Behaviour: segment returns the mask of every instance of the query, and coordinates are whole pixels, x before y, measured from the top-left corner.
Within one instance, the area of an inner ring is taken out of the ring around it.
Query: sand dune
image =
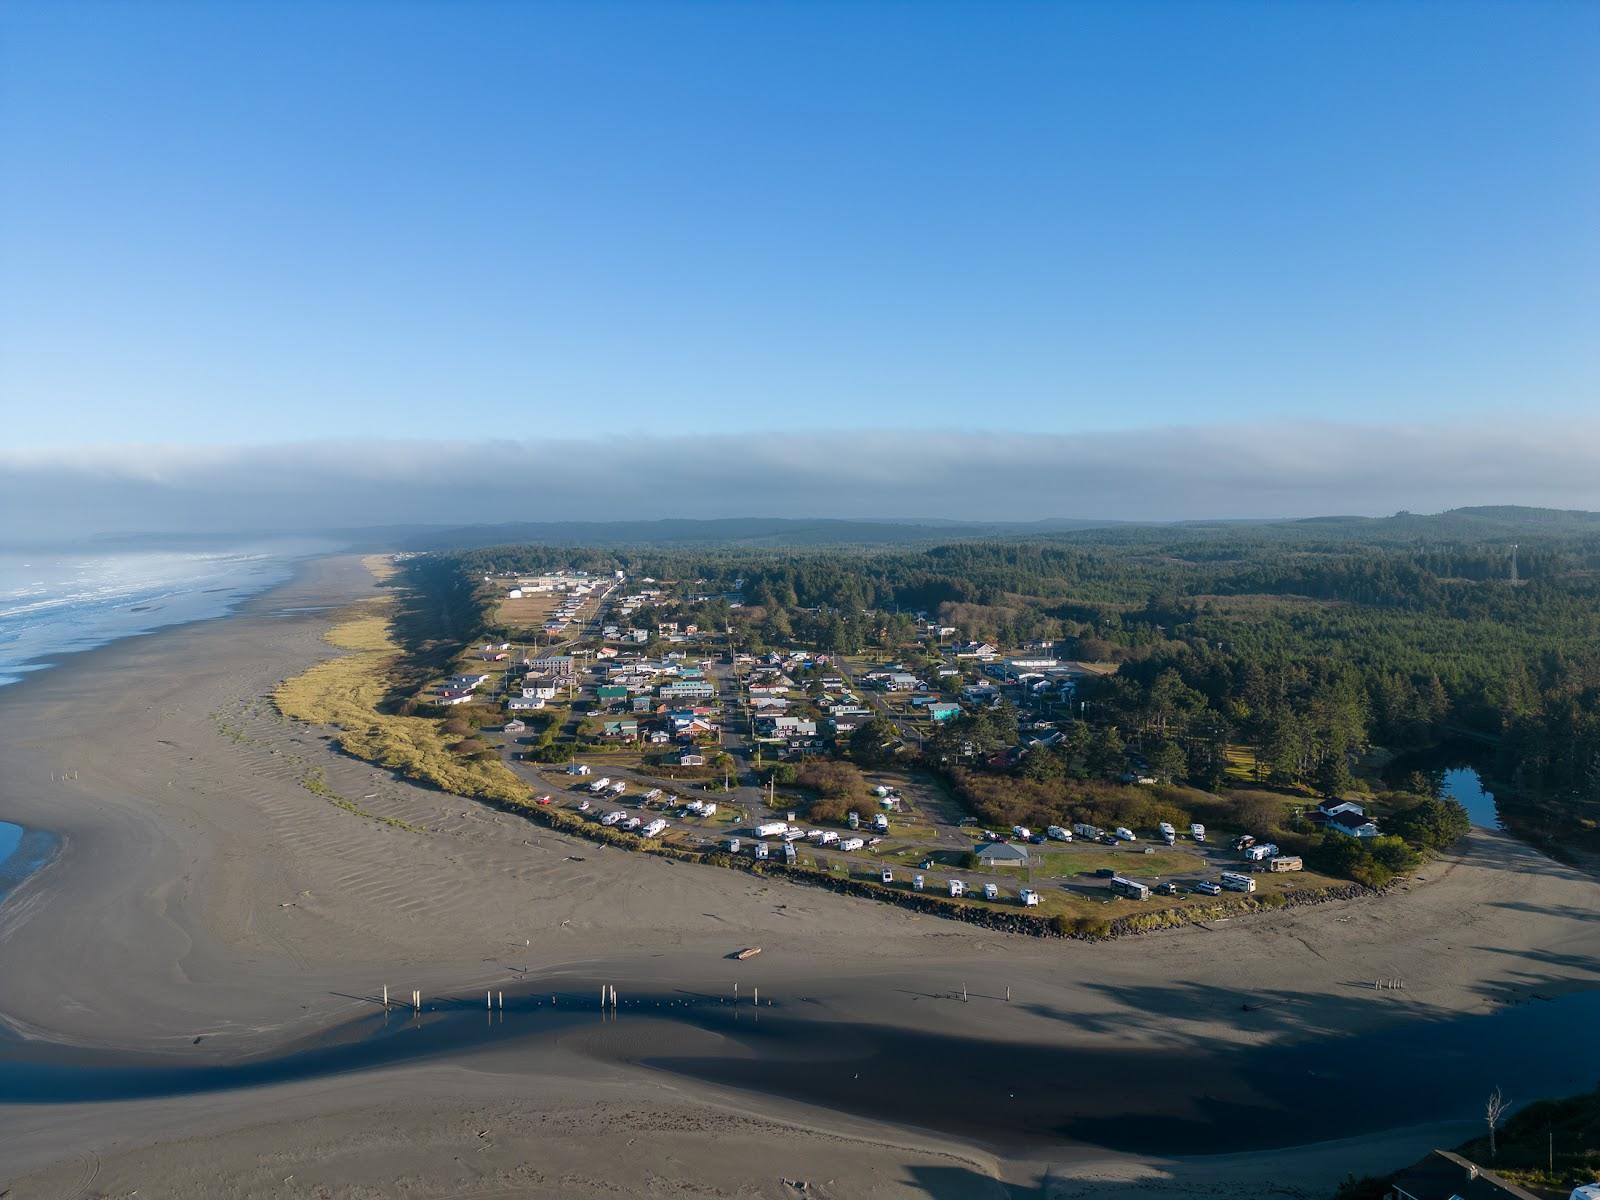
[[[286,611],[369,596],[372,582],[356,559],[322,559],[237,616],[108,646],[0,692],[5,747],[0,816],[62,835],[59,859],[0,906],[0,1019],[17,1036],[42,1042],[213,1062],[273,1051],[370,1008],[378,989],[481,996],[484,987],[583,986],[608,979],[631,991],[726,988],[734,978],[843,1024],[885,1020],[950,1035],[1048,1045],[1180,1048],[1195,1041],[1243,1046],[1376,1029],[1419,1016],[1474,1012],[1596,984],[1600,886],[1498,835],[1483,832],[1395,897],[1300,910],[1103,945],[1012,938],[863,901],[568,840],[333,753],[316,733],[281,720],[264,698],[280,679],[327,655],[328,614]],[[877,1121],[762,1097],[603,1057],[566,1038],[550,1045],[217,1095],[109,1104],[0,1107],[0,1179],[17,1195],[606,1195],[800,1195],[783,1177],[825,1196],[1197,1194],[1247,1184],[1293,1196],[1360,1168],[1390,1165],[1456,1133],[1434,1127],[1276,1156],[1151,1163],[1068,1143],[1003,1154]],[[421,828],[419,833],[349,813],[301,785],[311,772],[368,811]],[[724,956],[752,942],[767,952],[735,968]],[[1405,993],[1372,990],[1378,977],[1406,979]],[[1000,1177],[1029,1190],[1001,1192]]]

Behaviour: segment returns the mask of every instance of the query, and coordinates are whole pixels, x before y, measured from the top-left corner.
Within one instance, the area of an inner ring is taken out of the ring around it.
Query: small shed
[[[1026,867],[1030,861],[1027,847],[1018,844],[1003,842],[990,842],[977,846],[974,852],[979,866],[990,867]]]

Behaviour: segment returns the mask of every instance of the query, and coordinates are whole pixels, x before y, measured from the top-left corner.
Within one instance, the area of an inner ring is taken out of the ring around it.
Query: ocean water
[[[296,560],[336,548],[330,543],[301,539],[281,539],[213,548],[154,549],[0,550],[0,686],[18,682],[29,673],[58,663],[63,656],[170,625],[224,615],[241,601],[287,578]]]
[[[15,823],[0,821],[0,904],[4,901],[11,891],[31,874],[50,862],[59,847],[59,840],[54,835],[40,831],[26,829]]]

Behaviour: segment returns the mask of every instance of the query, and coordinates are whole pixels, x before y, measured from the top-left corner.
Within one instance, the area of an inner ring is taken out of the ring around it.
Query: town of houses
[[[833,759],[866,722],[882,718],[908,747],[962,716],[1011,704],[1018,713],[1019,740],[989,765],[1006,765],[1061,740],[1090,667],[1061,659],[1050,644],[1025,646],[1009,652],[984,641],[960,640],[960,629],[919,616],[914,627],[923,652],[907,660],[876,661],[869,655],[834,656],[795,645],[750,652],[732,643],[728,629],[704,629],[679,614],[708,593],[659,581],[565,571],[486,583],[504,590],[502,627],[518,626],[514,638],[475,646],[458,672],[434,685],[428,698],[442,707],[497,705],[510,748],[535,726],[560,733],[551,763],[586,780],[593,769],[726,788],[754,764]],[[1005,830],[982,833],[967,857],[974,868],[1000,876],[979,882],[950,875],[943,884],[950,896],[1003,902],[1007,875],[1031,882],[1015,893],[1026,906],[1041,904],[1033,873],[1062,849],[1040,851],[1038,844],[1073,843],[1073,831],[1053,826],[1047,831]],[[812,845],[813,866],[855,851],[902,856],[924,870],[906,878],[918,890],[936,861],[927,844],[898,846],[883,812],[855,837],[856,812],[846,830],[807,829],[785,816],[782,860],[797,862],[796,844]],[[1190,830],[1191,855],[1226,855],[1219,865],[1275,873],[1301,870],[1300,860],[1244,833],[1218,849],[1197,825]],[[744,811],[741,805],[700,804],[699,810],[677,808],[683,822],[649,821],[656,835],[700,844]],[[1089,894],[1103,900],[1176,892],[1169,882],[1137,879],[1139,863],[1098,872]],[[1324,802],[1306,816],[1311,824],[1363,839],[1379,832],[1359,802]],[[1131,851],[1139,840],[1130,829],[1109,831],[1078,824],[1078,843]],[[767,841],[776,820],[720,842],[765,859],[773,855]],[[1254,892],[1254,878],[1224,869],[1220,880],[1195,881],[1191,890],[1208,897],[1224,886]],[[882,787],[885,811],[905,816],[916,809],[902,777]],[[1130,753],[1125,783],[1152,783],[1138,757]],[[623,829],[644,828],[649,815],[611,811]],[[1179,833],[1165,825],[1151,841],[1173,848]],[[627,784],[602,774],[610,797]],[[940,836],[971,841],[971,832],[947,830]],[[899,877],[880,861],[882,883]]]

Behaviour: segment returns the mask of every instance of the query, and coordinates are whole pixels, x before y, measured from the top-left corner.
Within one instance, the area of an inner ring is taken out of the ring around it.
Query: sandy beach
[[[1007,936],[863,901],[574,841],[336,754],[319,734],[279,718],[266,697],[280,680],[335,652],[321,639],[334,608],[377,593],[356,558],[309,561],[293,580],[224,619],[175,628],[91,651],[0,692],[0,818],[58,836],[58,856],[0,904],[0,1050],[33,1061],[57,1052],[203,1064],[274,1054],[372,1010],[376,993],[482,997],[485,990],[580,992],[607,980],[629,995],[718,995],[738,983],[840,1030],[883,1024],[939,1038],[1109,1054],[1247,1050],[1380,1033],[1545,1003],[1600,984],[1600,884],[1499,834],[1481,830],[1397,894],[1097,945]],[[1347,1172],[1390,1168],[1472,1132],[1459,1121],[1349,1138],[1337,1121],[1310,1130],[1300,1150],[1177,1158],[1117,1153],[1068,1139],[1002,1148],[875,1115],[645,1064],[662,1041],[701,1057],[746,1052],[716,1029],[659,1030],[643,1013],[632,1027],[572,1032],[405,1065],[218,1093],[92,1104],[0,1104],[0,1193],[12,1196],[771,1196],[888,1197],[1196,1195],[1324,1195]],[[303,785],[314,774],[338,794],[419,831],[352,814]],[[936,1061],[904,1088],[942,1086]],[[735,966],[725,956],[754,943],[764,954]],[[1080,1087],[1084,1080],[1030,1079],[1029,1087]],[[1405,979],[1405,991],[1373,989],[1378,979]]]

